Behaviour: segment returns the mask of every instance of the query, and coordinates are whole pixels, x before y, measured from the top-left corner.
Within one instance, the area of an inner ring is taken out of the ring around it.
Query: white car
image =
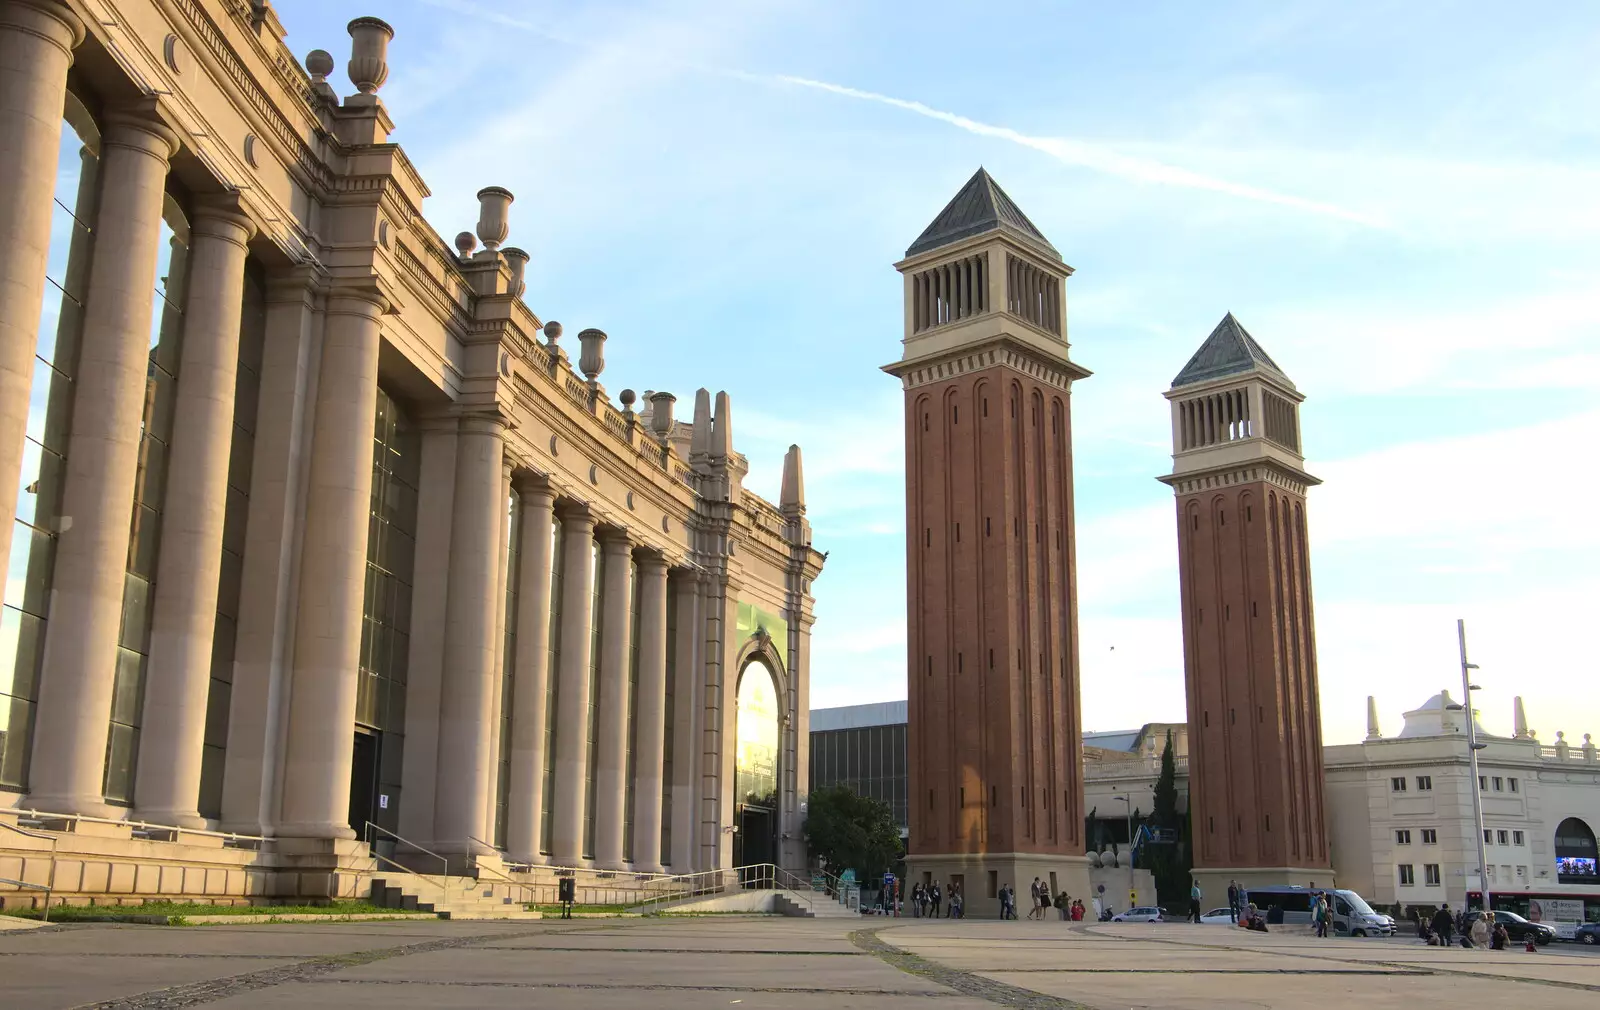
[[[1213,924],[1232,925],[1236,924],[1233,914],[1228,907],[1219,907],[1206,912],[1201,916],[1200,923],[1205,924]]]
[[[1141,907],[1133,907],[1122,913],[1115,914],[1112,918],[1111,922],[1165,922],[1163,909],[1156,907]]]

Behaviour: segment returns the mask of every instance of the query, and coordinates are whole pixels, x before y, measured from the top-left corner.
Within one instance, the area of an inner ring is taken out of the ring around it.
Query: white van
[[[1282,886],[1247,887],[1244,902],[1255,904],[1260,913],[1269,923],[1298,924],[1310,925],[1311,911],[1317,892],[1331,894],[1333,903],[1333,925],[1335,933],[1357,937],[1394,935],[1395,924],[1391,916],[1376,912],[1358,893],[1347,889],[1311,889],[1304,886]]]

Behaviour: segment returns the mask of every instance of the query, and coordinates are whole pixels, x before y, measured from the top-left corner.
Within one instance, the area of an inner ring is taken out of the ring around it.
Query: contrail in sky
[[[711,66],[674,58],[655,51],[639,51],[640,59],[757,84],[799,87],[894,108],[953,126],[972,134],[1001,140],[1041,152],[1067,166],[1081,168],[1132,181],[1214,192],[1249,200],[1276,205],[1373,228],[1387,229],[1391,226],[1380,218],[1331,204],[1214,177],[1158,161],[1125,155],[1098,143],[1061,137],[1038,137],[931,107],[923,103],[833,83],[787,74],[764,74]],[[536,23],[497,12],[466,0],[421,0],[427,5],[473,16],[490,23],[520,29],[558,43],[602,53],[612,47],[559,33]]]
[[[1063,164],[1084,168],[1131,180],[1217,192],[1247,199],[1289,207],[1377,228],[1387,227],[1386,223],[1372,216],[1333,205],[1244,184],[1226,181],[1160,162],[1119,154],[1098,144],[1064,138],[1031,136],[1007,127],[991,125],[917,102],[836,84],[789,75],[773,75],[780,82],[897,108],[948,124],[976,135],[1000,139],[1045,153]]]

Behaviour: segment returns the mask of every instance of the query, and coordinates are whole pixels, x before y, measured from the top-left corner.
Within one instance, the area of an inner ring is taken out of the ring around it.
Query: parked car
[[[1496,923],[1504,925],[1511,941],[1521,943],[1531,934],[1536,944],[1542,946],[1547,944],[1556,938],[1556,930],[1548,924],[1532,922],[1518,914],[1512,912],[1496,910],[1494,914]]]
[[[1152,907],[1138,906],[1113,916],[1111,922],[1160,922],[1164,921],[1165,910],[1158,907]]]
[[[1600,945],[1600,923],[1582,923],[1575,928],[1574,941],[1590,945]]]
[[[1233,914],[1228,907],[1223,906],[1206,912],[1201,917],[1201,924],[1212,924],[1235,925]]]

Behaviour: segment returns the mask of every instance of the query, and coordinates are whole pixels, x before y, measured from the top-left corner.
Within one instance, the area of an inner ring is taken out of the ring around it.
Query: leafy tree
[[[840,784],[813,791],[808,798],[807,818],[804,829],[810,855],[824,860],[830,872],[838,873],[847,868],[855,869],[859,880],[871,880],[879,876],[901,857],[901,842],[890,806],[882,801],[860,795],[847,785]]]

